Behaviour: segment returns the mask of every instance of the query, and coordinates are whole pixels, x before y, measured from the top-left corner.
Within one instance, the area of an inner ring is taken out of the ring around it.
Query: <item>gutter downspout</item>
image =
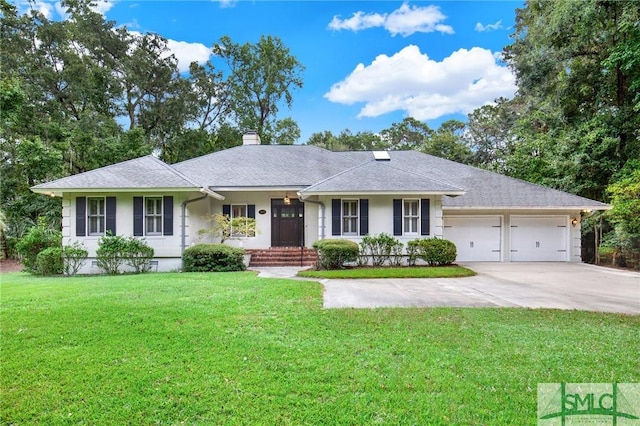
[[[325,239],[325,204],[322,202],[303,198],[302,194],[298,191],[297,195],[300,201],[304,203],[308,202],[311,203],[316,204],[320,206],[320,239]]]
[[[181,220],[181,258],[186,246],[186,206],[191,203],[202,200],[208,197],[208,195],[204,195],[194,199],[185,200],[181,205],[181,211],[182,215]]]
[[[191,203],[202,200],[210,196],[219,200],[224,200],[225,197],[210,190],[206,188],[201,188],[200,191],[206,195],[193,199],[185,200],[181,205],[181,211],[182,215],[181,220],[181,257],[186,247],[186,206]]]

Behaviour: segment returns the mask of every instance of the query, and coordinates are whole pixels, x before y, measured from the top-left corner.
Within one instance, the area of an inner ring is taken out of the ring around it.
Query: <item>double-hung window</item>
[[[365,198],[359,199],[343,199],[337,198],[331,200],[331,235],[340,236],[340,235],[349,236],[366,235],[369,231],[369,200]]]
[[[145,197],[141,196],[133,196],[133,236],[168,236],[173,235],[173,196],[154,196]]]
[[[430,199],[426,198],[422,199],[393,199],[393,235],[396,236],[409,235],[407,236],[420,235],[426,236],[430,235]]]
[[[105,197],[87,197],[87,211],[88,235],[92,236],[97,235],[104,235],[105,229]]]
[[[162,235],[163,214],[162,210],[163,204],[163,197],[145,197],[145,235]]]
[[[358,200],[342,200],[342,235],[358,235]]]
[[[247,204],[237,204],[235,205],[231,205],[231,220],[230,224],[231,228],[231,236],[238,237],[248,236],[249,231],[247,225]]]
[[[420,214],[420,201],[416,199],[414,200],[403,200],[403,234],[418,234],[419,230]]]

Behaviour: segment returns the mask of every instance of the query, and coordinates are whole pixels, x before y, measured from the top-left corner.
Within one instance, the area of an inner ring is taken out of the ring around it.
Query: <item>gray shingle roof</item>
[[[52,181],[34,186],[32,189],[37,192],[43,192],[47,190],[113,189],[156,188],[200,188],[198,184],[155,157],[150,155],[138,158]]]
[[[375,161],[371,155],[370,160],[330,177],[301,191],[303,193],[310,194],[333,193],[381,193],[385,192],[424,193],[445,193],[452,194],[457,193],[461,194],[465,191],[460,188],[433,179],[428,176],[401,169],[392,165],[390,161]]]
[[[371,152],[333,152],[312,146],[247,145],[217,152],[169,166],[152,156],[147,156],[35,186],[33,190],[37,192],[90,189],[177,188],[195,188],[208,187],[214,190],[223,190],[262,188],[298,188],[307,194],[334,193],[379,193],[390,192],[464,194],[456,197],[443,196],[443,208],[468,208],[607,209],[608,205],[592,200],[414,151],[390,151],[390,161],[375,161]]]
[[[413,171],[450,184],[465,190],[465,194],[457,197],[443,197],[443,207],[508,208],[528,207],[535,208],[601,209],[608,208],[606,204],[575,195],[534,184],[495,173],[437,157],[412,151],[394,151],[390,153],[392,163],[405,170]],[[362,153],[353,153],[354,157],[362,156]]]
[[[174,164],[174,168],[203,186],[207,186],[214,190],[225,188],[271,187],[306,187],[353,166],[353,161],[336,153],[312,146],[288,145],[246,145],[232,148]]]

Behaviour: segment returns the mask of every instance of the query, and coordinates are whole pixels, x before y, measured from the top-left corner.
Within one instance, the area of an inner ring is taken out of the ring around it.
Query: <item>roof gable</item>
[[[339,153],[329,151],[314,146],[298,145],[252,145],[248,146],[239,146],[182,162],[174,164],[174,168],[204,186],[209,187],[215,190],[235,188],[262,187],[290,187],[301,188],[312,185],[326,178],[353,166],[354,162]]]
[[[37,185],[32,188],[35,192],[42,192],[59,190],[116,189],[130,189],[139,188],[143,189],[158,188],[200,188],[197,184],[170,166],[151,155],[145,156],[70,176],[53,181]]]
[[[418,193],[426,194],[435,193],[455,195],[460,195],[464,193],[462,189],[420,174],[394,167],[388,161],[382,162],[374,159],[360,164],[330,177],[299,192],[306,194],[337,193]]]

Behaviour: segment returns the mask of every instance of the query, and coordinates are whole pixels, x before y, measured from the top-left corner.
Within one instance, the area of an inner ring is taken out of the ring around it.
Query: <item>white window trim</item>
[[[230,204],[230,220],[233,220],[235,218],[234,213],[234,207],[244,207],[245,216],[237,216],[239,217],[243,217],[248,218],[248,204],[238,203],[234,204]],[[247,229],[246,228],[244,233],[232,234],[232,229],[230,229],[230,237],[235,238],[248,238],[247,233]]]
[[[348,236],[355,236],[359,235],[360,210],[360,199],[341,199],[341,235]],[[344,204],[346,202],[355,202],[356,206],[356,214],[354,217],[353,215],[347,216],[345,215]],[[345,232],[344,228],[344,224],[345,218],[356,219],[355,231],[351,232]]]
[[[164,207],[163,198],[162,196],[144,196],[143,214],[143,218],[144,234],[146,236],[162,236],[163,234]],[[147,200],[149,199],[160,200],[160,214],[149,215],[147,209]],[[160,217],[160,230],[155,232],[149,232],[147,228],[147,218],[151,216],[154,217]]]
[[[106,229],[106,197],[87,197],[86,206],[86,236],[101,236],[105,235]],[[92,200],[102,200],[103,204],[103,214],[91,215],[90,212],[90,205]],[[91,232],[91,221],[90,219],[96,217],[102,217],[102,231],[95,232]]]
[[[407,198],[409,199],[402,199],[402,235],[413,236],[420,235],[421,219],[421,199]],[[417,216],[410,216],[406,214],[405,209],[405,202],[417,202]],[[417,218],[417,224],[415,232],[410,232],[406,231],[405,226],[405,218]]]

